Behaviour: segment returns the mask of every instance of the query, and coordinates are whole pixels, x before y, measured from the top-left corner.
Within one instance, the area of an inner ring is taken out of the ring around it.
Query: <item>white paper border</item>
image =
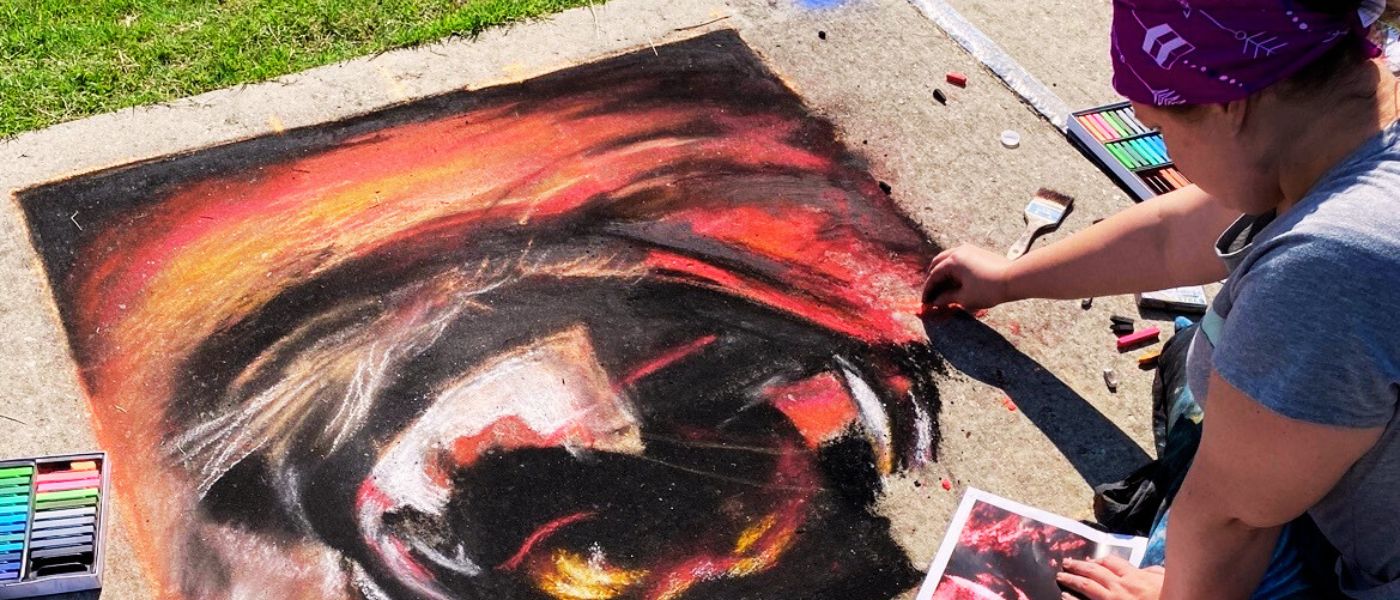
[[[961,536],[961,532],[975,504],[981,502],[1001,508],[1025,518],[1029,518],[1083,537],[1094,543],[1096,547],[1096,556],[1104,554],[1105,546],[1131,548],[1130,563],[1139,566],[1145,555],[1148,539],[1141,537],[1105,533],[1074,520],[1011,500],[976,488],[968,487],[954,514],[944,538],[915,600],[931,600]]]

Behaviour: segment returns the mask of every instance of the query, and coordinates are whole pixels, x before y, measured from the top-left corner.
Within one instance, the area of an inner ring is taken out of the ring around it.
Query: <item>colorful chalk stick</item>
[[[16,467],[0,468],[0,479],[11,477],[28,476],[33,472],[33,467],[27,466],[23,466],[21,467]]]
[[[64,537],[35,540],[31,540],[30,545],[32,549],[50,548],[86,544],[91,544],[93,535],[79,535]]]
[[[45,539],[72,536],[76,535],[93,533],[95,529],[91,526],[81,526],[77,527],[61,528],[39,530],[37,528],[31,535],[31,540]]]
[[[70,471],[97,471],[97,466],[95,461],[77,461],[70,463]]]
[[[28,505],[29,497],[28,493],[23,495],[12,495],[0,497],[0,506],[11,505]]]
[[[1118,134],[1110,124],[1100,115],[1090,115],[1090,117],[1095,124],[1108,140],[1116,140],[1121,139],[1122,136]]]
[[[1127,126],[1117,115],[1111,112],[1104,112],[1106,113],[1101,113],[1102,117],[1112,125],[1121,137],[1128,137],[1136,134],[1131,127]]]
[[[34,479],[40,483],[59,481],[65,481],[79,479],[100,478],[100,473],[95,472],[88,470],[82,471],[59,471],[39,474]]]
[[[94,497],[88,497],[86,498],[80,498],[60,500],[54,500],[35,504],[35,511],[57,509],[76,508],[88,506],[96,506],[98,498]]]
[[[1160,330],[1154,326],[1118,338],[1117,343],[1118,350],[1123,351],[1149,343],[1154,343],[1159,340]]]
[[[1131,164],[1131,162],[1122,151],[1111,145],[1106,145],[1105,149],[1112,155],[1122,164],[1126,166]]]
[[[96,488],[84,488],[84,489],[42,493],[35,495],[35,502],[42,502],[95,497],[99,494]]]
[[[39,549],[35,550],[30,553],[30,559],[36,559],[49,558],[79,554],[93,551],[93,546],[90,544],[86,545],[74,546],[67,547]]]
[[[44,520],[43,521],[37,520],[34,521],[34,528],[36,532],[48,529],[54,529],[95,524],[95,517],[88,516],[75,518]],[[1,526],[0,531],[4,531]]]
[[[1082,127],[1097,141],[1101,143],[1108,141],[1087,116],[1079,116],[1077,119]]]
[[[95,515],[96,511],[96,507],[88,507],[84,508],[77,508],[62,510],[55,510],[36,513],[34,518],[36,525],[51,519],[63,519]]]
[[[40,493],[55,491],[59,491],[88,488],[97,488],[100,484],[100,477],[93,476],[89,478],[63,481],[39,482],[36,491]]]

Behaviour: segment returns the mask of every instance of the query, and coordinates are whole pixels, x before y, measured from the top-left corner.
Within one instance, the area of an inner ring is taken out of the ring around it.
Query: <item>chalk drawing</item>
[[[20,200],[46,268],[104,447],[111,451],[126,524],[165,598],[811,598],[886,599],[913,587],[919,577],[875,506],[885,478],[933,458],[937,448],[936,367],[917,313],[922,270],[936,250],[880,190],[863,167],[732,32],[720,32],[490,89],[451,94],[355,118],[65,180],[22,192]]]

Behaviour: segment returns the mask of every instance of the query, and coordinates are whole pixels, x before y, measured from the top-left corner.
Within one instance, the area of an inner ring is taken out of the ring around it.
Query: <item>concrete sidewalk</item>
[[[768,0],[614,0],[603,6],[566,12],[550,20],[491,31],[472,41],[455,40],[334,65],[264,83],[67,123],[0,143],[0,188],[9,191],[92,171],[348,117],[418,98],[524,79],[617,53],[732,28],[819,114],[835,122],[846,145],[869,161],[874,177],[891,185],[894,200],[942,246],[970,243],[1003,248],[1020,233],[1022,208],[1037,187],[1050,187],[1074,196],[1078,203],[1062,231],[1039,243],[1046,244],[1130,204],[1104,174],[904,0],[869,0],[820,11]],[[1027,302],[993,310],[980,322],[961,321],[931,327],[931,337],[955,369],[941,384],[943,444],[938,464],[894,482],[882,504],[899,542],[921,569],[932,558],[963,486],[975,486],[1076,518],[1090,518],[1090,486],[1121,476],[1145,460],[1150,441],[1149,375],[1114,350],[1107,325],[1109,313],[1137,314],[1130,298],[1099,299],[1087,312],[1076,302]],[[0,215],[0,345],[10,350],[0,356],[0,414],[26,424],[0,440],[0,457],[83,451],[96,447],[91,422],[50,293],[18,208],[11,202]],[[1112,100],[1106,56],[1108,0],[1060,0],[1032,3],[956,0],[954,4],[1075,108]],[[126,514],[112,533],[104,598],[151,598],[155,592],[135,564],[123,522],[142,517]],[[1117,395],[1106,391],[1100,373],[1114,366],[1123,380]],[[1019,149],[1003,149],[997,137],[1005,129],[1018,130],[1023,140]],[[950,69],[971,75],[966,90],[942,81]],[[935,87],[950,97],[946,107],[931,98]],[[956,487],[946,492],[937,483],[945,477]]]

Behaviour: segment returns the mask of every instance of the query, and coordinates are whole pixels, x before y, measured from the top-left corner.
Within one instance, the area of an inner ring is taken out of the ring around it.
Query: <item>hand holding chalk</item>
[[[996,253],[974,246],[966,245],[941,253],[932,262],[929,275],[925,283],[923,299],[925,312],[942,310],[956,304],[967,310],[978,310],[992,307],[1012,299],[1008,292],[1008,271],[1011,261]]]

